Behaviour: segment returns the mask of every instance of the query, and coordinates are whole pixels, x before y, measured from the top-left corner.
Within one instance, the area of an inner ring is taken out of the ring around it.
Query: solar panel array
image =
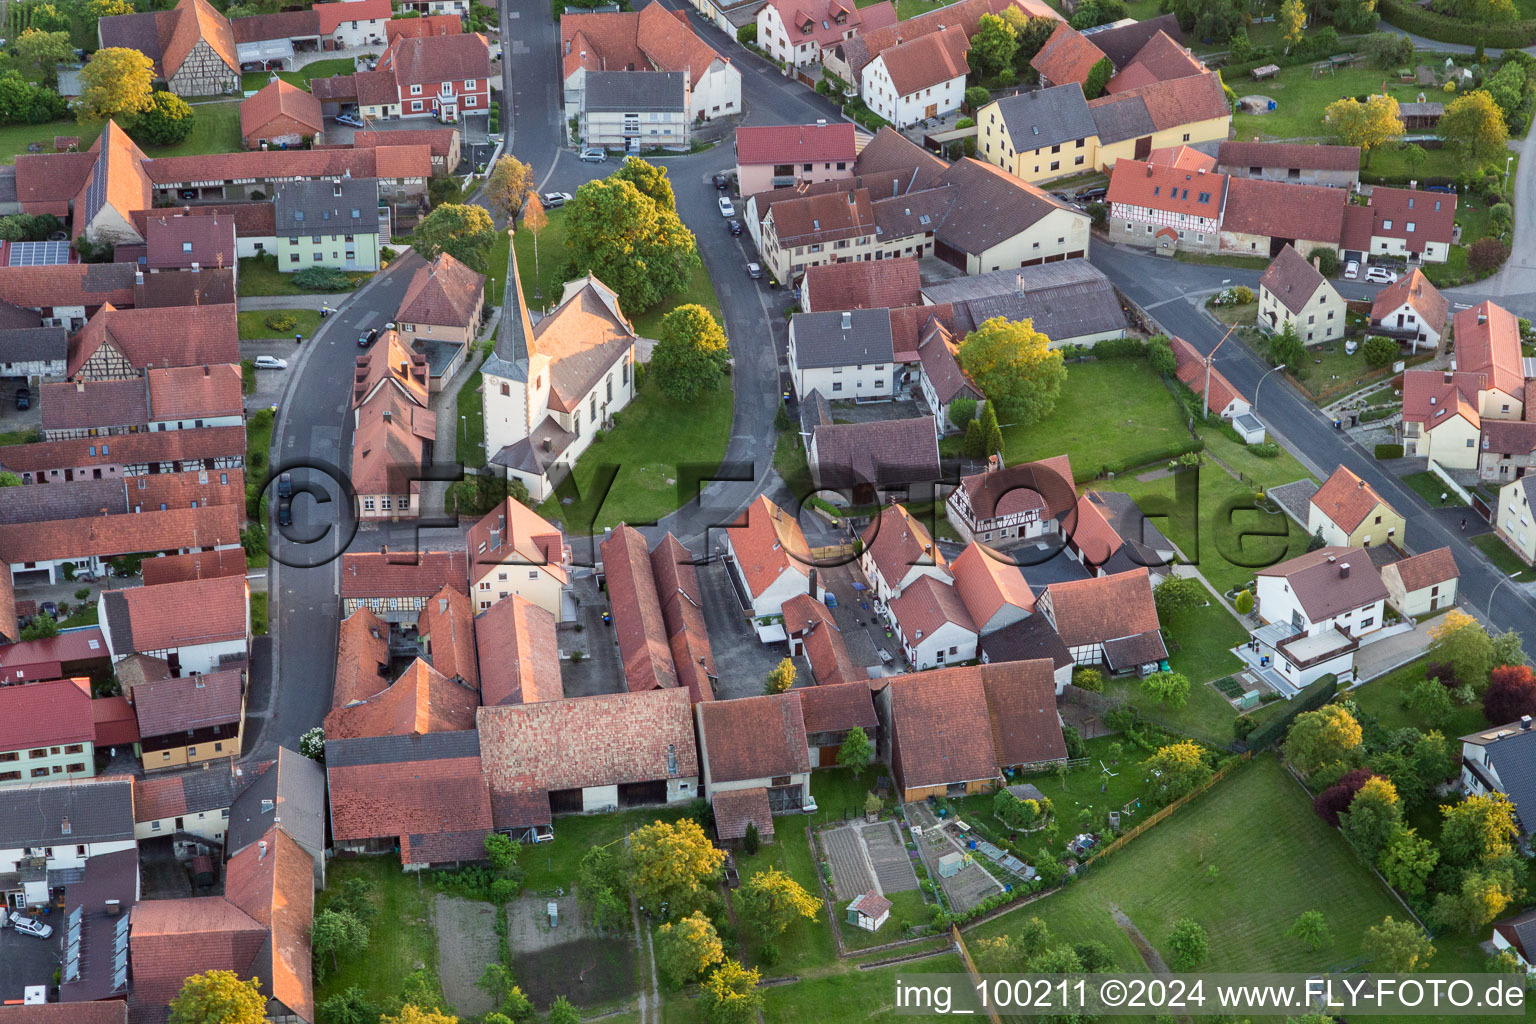
[[[112,991],[126,987],[127,979],[128,957],[129,915],[124,914],[118,918],[115,926]]]
[[[68,264],[70,254],[70,243],[66,239],[57,241],[27,242],[14,242],[9,245],[8,265],[13,267],[44,266]]]
[[[62,980],[66,983],[78,980],[80,969],[80,947],[83,915],[82,908],[77,907],[68,915],[66,933]]]

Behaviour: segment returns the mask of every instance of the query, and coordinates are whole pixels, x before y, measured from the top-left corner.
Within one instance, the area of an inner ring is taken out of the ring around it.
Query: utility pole
[[[1210,354],[1204,357],[1205,369],[1205,376],[1204,389],[1202,397],[1202,420],[1209,416],[1209,394],[1212,366],[1215,354],[1230,336],[1236,325],[1233,325],[1213,349]]]

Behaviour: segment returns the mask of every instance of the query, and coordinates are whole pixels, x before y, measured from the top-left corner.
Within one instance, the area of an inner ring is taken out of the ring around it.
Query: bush
[[[1378,7],[1382,19],[1398,29],[1438,41],[1507,49],[1512,48],[1519,49],[1536,42],[1536,20],[1523,20],[1498,24],[1479,24],[1452,17],[1421,7],[1409,0],[1379,0]]]
[[[1104,674],[1097,668],[1085,667],[1074,670],[1072,682],[1075,686],[1088,692],[1102,692],[1104,687]]]
[[[1507,259],[1510,253],[1509,247],[1496,238],[1483,238],[1471,244],[1468,253],[1469,266],[1475,271],[1482,273],[1490,272],[1501,266]]]
[[[293,330],[297,327],[298,321],[294,315],[287,313],[274,313],[265,318],[265,327],[278,332],[285,333]]]
[[[1400,348],[1398,343],[1392,339],[1381,336],[1372,336],[1367,338],[1362,347],[1362,354],[1368,366],[1379,369],[1390,365],[1400,355]]]
[[[1280,449],[1277,443],[1273,442],[1261,442],[1263,443],[1249,444],[1246,447],[1249,452],[1257,457],[1269,459],[1278,457],[1280,453]]]
[[[758,29],[755,22],[738,28],[736,33],[738,42],[744,45],[755,44],[758,37]]]
[[[1375,446],[1374,454],[1376,459],[1391,459],[1402,458],[1404,454],[1404,446],[1400,444],[1379,444]]]
[[[1333,250],[1321,247],[1316,247],[1308,254],[1308,258],[1318,260],[1318,270],[1326,277],[1335,277],[1339,270],[1339,259],[1337,253]]]
[[[158,146],[178,145],[190,135],[195,117],[194,110],[179,96],[170,92],[161,91],[153,94],[149,109],[138,115],[131,122],[130,134],[137,142]]]
[[[317,292],[329,292],[350,291],[354,286],[352,278],[343,271],[328,267],[312,266],[299,271],[293,275],[293,283],[300,288]]]
[[[989,90],[980,86],[973,86],[966,89],[964,95],[964,102],[966,107],[973,112],[990,101],[991,97]]]

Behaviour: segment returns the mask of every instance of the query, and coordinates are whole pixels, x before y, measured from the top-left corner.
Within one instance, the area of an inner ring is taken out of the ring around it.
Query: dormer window
[[[410,88],[410,95],[421,95],[422,91],[421,85],[417,84],[413,84]]]

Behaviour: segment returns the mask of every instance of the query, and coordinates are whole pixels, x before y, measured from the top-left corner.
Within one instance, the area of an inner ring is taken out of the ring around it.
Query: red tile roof
[[[401,323],[426,324],[463,328],[475,326],[486,278],[468,267],[447,253],[442,253],[428,265],[420,267],[416,270],[402,298],[397,318]]]
[[[398,36],[417,37],[421,36],[458,34],[462,32],[462,18],[457,15],[428,15],[419,18],[405,19],[392,19],[385,23],[386,40],[391,42]]]
[[[93,742],[95,730],[89,679],[66,679],[0,687],[0,751],[12,751],[24,748]]]
[[[1475,427],[1481,425],[1477,405],[1479,393],[1489,386],[1486,373],[1458,372],[1434,370],[1408,370],[1403,376],[1403,421],[1423,424],[1430,430],[1458,412]]]
[[[839,684],[863,679],[863,675],[853,665],[840,630],[830,610],[809,594],[798,594],[786,601],[782,608],[785,627],[790,636],[799,638],[804,646],[804,653],[810,665],[814,681],[818,686]]]
[[[637,13],[629,12],[569,15],[560,19],[562,66],[562,78],[568,78],[581,66],[591,70],[625,70],[631,66],[637,70],[686,71],[691,74],[691,84],[696,86],[715,61],[726,61],[695,33],[684,12],[672,12],[654,1]]]
[[[1310,242],[1332,242],[1343,237],[1347,190],[1274,181],[1233,177],[1228,182],[1226,207],[1222,220],[1223,231],[1292,238]]]
[[[167,1008],[188,976],[210,970],[229,970],[247,978],[268,936],[267,930],[242,909],[220,896],[140,901],[131,910],[132,933],[129,952],[134,980],[128,1002],[132,1024],[162,1024],[167,1018]]]
[[[921,576],[890,602],[890,610],[906,638],[913,646],[946,624],[954,624],[972,633],[976,633],[976,625],[959,595],[950,583],[927,576]]]
[[[808,747],[799,691],[699,704],[698,716],[701,751],[711,785],[808,772],[810,768]]]
[[[985,627],[1002,607],[1011,605],[1021,608],[1027,613],[1033,613],[1036,603],[1035,595],[1018,566],[1005,561],[1005,557],[973,540],[951,564],[954,586],[976,626]]]
[[[466,537],[470,582],[476,582],[503,563],[537,565],[564,584],[568,581],[568,576],[561,563],[565,560],[563,536],[560,529],[514,499],[509,498],[470,528]]]
[[[1125,542],[1114,529],[1097,504],[1085,495],[1078,499],[1075,515],[1068,531],[1069,545],[1079,552],[1085,565],[1095,568],[1104,564]]]
[[[1523,367],[1519,326],[1515,315],[1486,299],[1478,305],[1458,312],[1453,320],[1457,372],[1487,375],[1490,389],[1523,401],[1525,378]]]
[[[339,627],[336,663],[331,707],[335,709],[373,698],[389,686],[389,627],[369,609],[361,608],[342,620]]]
[[[1218,221],[1222,219],[1223,194],[1227,184],[1227,176],[1132,160],[1120,160],[1115,165],[1106,199],[1111,203],[1174,213]]]
[[[1408,593],[1459,578],[1459,571],[1449,547],[1442,547],[1389,564],[1383,571],[1397,574]]]
[[[0,267],[0,300],[26,308],[61,306],[84,306],[89,311],[107,304],[130,305],[134,302],[134,280],[135,268],[129,265],[76,263],[34,267]]]
[[[883,63],[898,97],[908,96],[969,74],[971,69],[967,61],[969,39],[963,27],[954,24],[938,32],[925,35],[885,50],[875,59]]]
[[[552,613],[518,595],[497,602],[477,617],[475,630],[480,672],[481,702],[488,706],[562,699],[564,695],[559,657],[556,621]]]
[[[145,559],[140,566],[145,586],[230,576],[247,576],[246,558],[243,549],[234,548],[208,552],[198,551],[183,555],[171,555]]]
[[[1397,281],[1379,291],[1373,301],[1370,315],[1373,323],[1382,323],[1387,317],[1406,304],[1416,312],[1420,321],[1439,335],[1444,334],[1450,301],[1432,284],[1418,267],[1413,267]]]
[[[472,690],[478,690],[479,686],[473,609],[467,596],[453,587],[444,586],[424,604],[417,621],[418,635],[430,643],[431,665],[446,678],[459,678]]]
[[[479,757],[447,757],[436,759],[327,767],[333,838],[340,841],[418,835],[478,833],[481,840],[492,828],[491,800]],[[408,851],[402,848],[402,859],[410,864]]]
[[[353,146],[359,148],[372,148],[382,146],[396,147],[404,145],[423,145],[428,146],[434,158],[447,159],[456,141],[457,131],[450,127],[436,129],[362,130],[354,132]],[[414,24],[434,20],[439,16],[429,18],[411,19],[405,24]],[[460,19],[454,15],[451,22],[456,26],[460,24]],[[355,2],[355,0],[344,0],[344,2]]]
[[[760,495],[733,524],[726,536],[752,596],[759,596],[786,571],[794,571],[808,578],[810,570],[810,550],[798,522],[784,510]]]
[[[360,552],[342,555],[340,595],[344,598],[395,597],[430,597],[446,585],[468,594],[465,552],[449,551]]]
[[[388,22],[392,19],[390,0],[350,0],[344,3],[316,3],[311,8],[319,16],[319,27],[321,35],[332,35],[343,22],[354,21],[377,20]]]
[[[867,681],[852,682],[799,688],[792,691],[800,697],[805,730],[808,736],[820,733],[838,732],[858,727],[872,734],[880,723],[874,708],[871,688]]]
[[[41,561],[69,558],[110,557],[132,553],[239,544],[244,509],[227,504],[193,509],[152,510],[130,515],[95,517],[88,520],[57,521],[0,526],[0,560],[12,562]]]
[[[144,167],[151,181],[162,189],[193,181],[231,181],[238,178],[316,178],[349,175],[355,178],[389,178],[410,177],[424,179],[431,176],[431,160],[429,147],[407,145],[357,149],[267,150],[179,157],[164,157],[147,161]]]
[[[141,739],[134,708],[124,696],[98,698],[91,701],[94,729],[94,741],[98,749],[132,745]]]
[[[0,447],[0,467],[18,473],[32,473],[95,466],[130,465],[243,456],[246,448],[244,426],[231,426],[191,430],[161,431],[103,438],[79,438]]]
[[[213,363],[200,366],[184,366],[148,369],[146,375],[151,421],[206,419],[238,416],[244,414],[241,367],[234,363]]]
[[[917,259],[907,258],[874,262],[860,261],[820,265],[807,268],[802,284],[802,293],[805,297],[807,312],[837,311],[868,308],[921,307],[921,293]]]
[[[386,387],[358,407],[351,452],[352,484],[359,495],[400,495],[418,493],[422,471],[427,461],[429,445],[435,441],[436,429],[435,414],[426,408],[413,404],[398,390]]]
[[[65,669],[75,662],[97,662],[102,669],[107,668],[108,648],[99,627],[63,631],[58,636],[42,640],[24,641],[0,646],[0,682],[11,684],[41,680],[57,680]]]
[[[335,707],[325,716],[324,729],[327,739],[412,735],[474,729],[479,697],[475,690],[445,676],[418,657],[412,662],[395,682],[383,691],[358,703]]]
[[[712,678],[717,674],[702,608],[702,598],[692,554],[669,532],[650,554],[652,571],[675,667],[681,684],[687,686],[694,702],[714,699]]]
[[[1169,81],[1200,74],[1205,71],[1205,65],[1165,32],[1159,30],[1153,34],[1135,55],[1106,86],[1106,92],[1113,93],[1155,82]]]
[[[1176,375],[1181,382],[1198,396],[1206,396],[1206,373],[1205,358],[1188,342],[1177,336],[1172,336],[1169,341],[1177,362]],[[1233,386],[1223,374],[1212,366],[1209,375],[1209,393],[1208,400],[1211,411],[1219,413],[1226,409],[1234,400],[1246,402],[1246,398]]]
[[[104,345],[114,346],[137,369],[239,362],[238,329],[235,306],[230,305],[139,309],[118,309],[106,303],[71,340],[67,375],[73,376],[79,372],[91,355]]]
[[[416,406],[427,407],[429,400],[429,373],[428,360],[424,354],[411,348],[397,330],[386,330],[383,335],[368,352],[355,358],[352,399],[354,408],[372,396],[382,382],[389,382]]]
[[[1372,486],[1345,467],[1340,464],[1310,499],[1310,505],[1316,508],[1331,522],[1346,534],[1352,533],[1378,505],[1385,505],[1389,511],[1394,511]]]
[[[415,37],[396,36],[379,62],[378,71],[391,73],[402,97],[409,92],[409,86],[418,85],[435,90],[441,82],[472,79],[484,81],[490,78],[490,54],[485,38],[477,33],[451,35]]]
[[[1526,421],[1490,420],[1483,424],[1480,451],[1484,453],[1492,452],[1502,455],[1526,456],[1536,451],[1536,422]],[[1527,383],[1527,404],[1532,400],[1531,382]]]
[[[1009,8],[1016,8],[1029,17],[1048,17],[1059,21],[1064,19],[1051,7],[1039,0],[961,0],[876,29],[867,28],[861,35],[839,46],[850,61],[856,82],[869,61],[891,47],[926,34],[938,32],[949,26],[960,25],[968,38],[976,33],[981,16],[988,13],[1000,15]]]
[[[75,198],[97,163],[97,156],[93,151],[50,154],[20,154],[15,158],[17,198],[27,212],[43,212],[42,207],[66,204]],[[63,217],[67,211],[56,207],[53,211]]]
[[[678,686],[678,682],[649,553],[643,536],[626,524],[620,524],[601,545],[600,552],[612,610],[613,623],[628,689],[633,692]]]
[[[269,939],[253,963],[253,973],[262,981],[262,989],[303,1021],[315,1019],[310,931],[314,908],[314,867],[311,855],[281,826],[272,826],[263,839],[232,856],[225,867],[225,900],[244,910],[268,931]]]
[[[1201,74],[1138,86],[1109,96],[1100,97],[1089,102],[1090,110],[1138,99],[1144,104],[1155,129],[1161,131],[1184,125],[1222,118],[1230,118],[1231,112],[1220,77],[1214,71]]]
[[[303,127],[311,129],[311,134],[319,135],[325,126],[320,100],[309,92],[278,78],[242,102],[240,108],[241,135],[248,140],[259,139],[274,119],[285,116]]]
[[[1064,22],[1057,25],[1052,35],[1030,61],[1030,66],[1053,85],[1086,82],[1092,67],[1107,56],[1089,38]]]
[[[1203,170],[1213,173],[1217,167],[1216,159],[1189,146],[1179,145],[1155,150],[1148,157],[1148,162],[1184,170]]]
[[[1372,219],[1371,233],[1373,237],[1385,237],[1403,240],[1410,253],[1422,253],[1428,243],[1451,244],[1458,198],[1452,194],[1376,186],[1370,194],[1368,206]]]
[[[962,477],[962,484],[971,508],[978,522],[997,517],[1033,510],[1041,510],[1042,518],[1057,518],[1075,507],[1076,495],[1072,468],[1068,456],[1060,455],[1036,462],[1017,464],[1001,469]]]
[[[172,35],[161,56],[161,65],[167,80],[176,74],[199,41],[206,42],[231,70],[239,74],[240,64],[230,22],[205,0],[180,0],[175,9],[177,15]]]
[[[116,654],[170,650],[180,647],[245,639],[248,635],[248,588],[245,578],[231,576],[117,590],[105,591],[108,624]],[[188,616],[189,609],[197,609],[196,616]],[[128,632],[118,635],[123,626]]]
[[[851,165],[857,155],[855,126],[851,123],[840,122],[832,124],[744,126],[737,129],[736,144],[737,163],[742,166],[764,164],[845,161]]]
[[[140,734],[145,737],[171,736],[218,725],[237,726],[242,720],[244,701],[244,672],[238,668],[199,675],[181,677],[143,684],[134,688],[132,694]]]
[[[914,305],[889,309],[894,359],[899,362],[914,362],[920,360],[922,342],[942,331],[946,345],[958,330],[953,304],[947,302],[931,305]],[[863,264],[844,264],[848,266],[857,266]]]
[[[890,588],[898,588],[903,578],[914,566],[934,565],[947,577],[950,571],[949,561],[934,543],[927,529],[900,504],[885,507],[865,530],[861,537],[864,547],[876,570]]]
[[[1156,631],[1159,626],[1148,570],[1143,567],[1122,573],[1082,580],[1050,584],[1047,589],[1051,619],[1063,641],[1069,646],[1087,646]]]
[[[162,217],[168,212],[179,218],[190,217],[210,217],[233,220],[236,238],[270,236],[275,234],[275,204],[267,201],[211,205],[187,206],[170,209],[146,209],[133,211],[131,215],[134,224],[141,234],[146,234],[150,220]],[[205,268],[212,265],[205,263]]]
[[[771,809],[768,800],[766,787],[759,786],[745,789],[724,790],[716,793],[711,802],[713,810],[717,837],[723,842],[740,839],[745,836],[749,823],[755,826],[760,839],[770,839],[775,835]]]
[[[1250,167],[1353,172],[1358,173],[1360,162],[1360,150],[1358,146],[1324,145],[1293,143],[1228,141],[1221,143],[1218,149],[1217,162],[1223,166],[1243,169],[1244,174]]]

